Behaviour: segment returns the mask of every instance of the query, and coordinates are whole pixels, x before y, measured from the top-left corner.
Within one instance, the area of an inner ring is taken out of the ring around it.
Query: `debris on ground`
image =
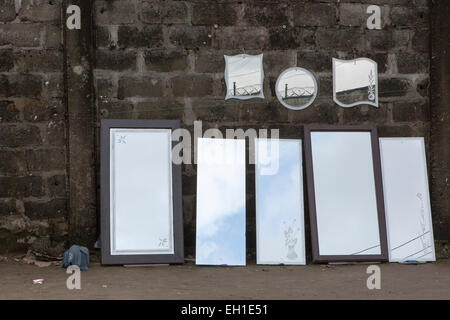
[[[18,259],[14,259],[15,261],[20,262],[24,262],[28,264],[33,264],[39,267],[47,267],[53,265],[59,265],[61,259],[57,257],[51,257],[46,255],[40,254],[31,250],[29,250],[25,256],[20,260]]]
[[[35,279],[34,281],[33,279],[33,284],[43,284],[44,283],[44,279]]]

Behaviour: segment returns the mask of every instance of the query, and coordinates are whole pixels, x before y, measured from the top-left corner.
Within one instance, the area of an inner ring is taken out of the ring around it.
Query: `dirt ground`
[[[249,265],[245,267],[202,267],[189,264],[174,266],[131,267],[103,267],[97,263],[91,263],[89,270],[81,273],[81,290],[67,290],[66,285],[67,276],[66,270],[56,266],[42,267],[15,262],[0,262],[0,299],[450,299],[450,260],[442,260],[435,263],[416,265],[380,264],[381,272],[381,290],[368,290],[366,284],[367,277],[366,270],[368,265],[318,265],[296,266],[269,266]],[[33,284],[33,279],[45,279],[44,284]]]

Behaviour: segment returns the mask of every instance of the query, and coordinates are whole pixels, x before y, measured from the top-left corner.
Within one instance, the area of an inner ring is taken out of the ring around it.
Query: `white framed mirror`
[[[264,79],[263,62],[263,54],[256,55],[240,54],[239,55],[231,56],[224,55],[225,61],[225,81],[227,89],[225,100],[234,98],[244,100],[255,98],[260,98],[264,99],[263,86]]]
[[[369,58],[359,58],[351,60],[344,60],[333,58],[332,60],[333,74],[333,98],[335,103],[343,107],[351,107],[363,104],[371,105],[378,108],[378,80],[377,63]]]
[[[257,249],[257,264],[292,265],[306,265],[305,250],[305,240],[303,194],[302,151],[302,140],[279,139],[255,139],[255,166]]]
[[[287,108],[293,110],[301,110],[306,108],[312,104],[316,98],[318,89],[317,82],[313,74],[309,71],[303,68],[297,67],[293,67],[285,70],[278,77],[275,87],[276,95],[280,103]]]
[[[418,137],[402,138],[380,138],[381,166],[382,166],[384,197],[385,202],[389,255],[389,262],[423,262],[436,260],[435,253],[428,181],[424,138]]]
[[[199,138],[197,156],[197,198],[196,241],[196,265],[213,265],[244,266],[246,262],[246,238],[245,234],[246,218],[246,184],[245,174],[246,170],[245,153],[245,139],[227,139]]]
[[[312,240],[313,260],[317,262],[387,261],[388,257],[385,219],[378,139],[375,126],[346,126],[324,125],[307,125],[305,129],[305,155]]]
[[[103,119],[101,123],[101,210],[102,264],[174,263],[179,263],[184,261],[182,214],[181,203],[181,167],[172,163],[172,131],[180,127],[180,122],[175,120],[123,120]]]

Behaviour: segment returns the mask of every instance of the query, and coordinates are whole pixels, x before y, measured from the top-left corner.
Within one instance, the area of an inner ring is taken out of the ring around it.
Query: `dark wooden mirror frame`
[[[306,125],[304,128],[304,136],[305,162],[307,183],[308,201],[311,235],[313,263],[340,262],[383,262],[388,261],[388,253],[384,203],[382,181],[380,153],[377,129],[375,125],[358,125],[352,126],[330,125]],[[374,171],[376,198],[378,217],[381,254],[375,255],[320,255],[319,251],[318,232],[317,224],[314,182],[312,155],[311,133],[316,131],[327,132],[338,131],[343,132],[356,131],[371,132],[372,155]]]
[[[180,120],[133,120],[111,119],[101,119],[101,161],[100,165],[101,207],[101,263],[105,265],[141,264],[160,263],[184,263],[183,226],[182,199],[182,193],[181,164],[176,164],[172,163],[172,188],[173,220],[174,254],[154,254],[132,255],[111,255],[110,246],[110,129],[114,128],[169,129],[173,131],[180,128]],[[172,148],[177,142],[172,140]]]

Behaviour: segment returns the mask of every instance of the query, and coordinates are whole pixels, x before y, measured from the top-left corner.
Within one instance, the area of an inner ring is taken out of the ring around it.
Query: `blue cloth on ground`
[[[89,258],[89,252],[88,248],[81,246],[76,245],[72,245],[69,250],[65,251],[62,263],[62,268],[66,268],[71,265],[77,265],[80,269],[80,270],[84,271],[88,270]]]

